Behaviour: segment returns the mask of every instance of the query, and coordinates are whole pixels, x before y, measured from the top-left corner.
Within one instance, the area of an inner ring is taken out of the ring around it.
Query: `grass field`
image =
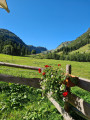
[[[58,67],[58,64],[61,64],[61,69],[62,67],[65,72],[66,66],[67,64],[71,64],[72,68],[72,74],[76,76],[85,78],[90,79],[90,63],[88,62],[83,62],[67,61],[61,60],[45,59],[37,59],[30,57],[25,57],[13,56],[13,57],[9,55],[0,54],[0,61],[3,62],[12,63],[22,65],[34,66],[39,67],[43,67],[48,64],[49,65],[50,65],[55,68],[56,67]],[[0,66],[0,73],[2,73],[14,75],[17,76],[15,75],[26,77],[40,77],[40,73],[39,75],[37,71],[26,70],[17,68],[13,68],[9,67]]]
[[[47,99],[43,99],[41,96],[37,97],[37,91],[36,94],[34,89],[33,95],[32,97],[30,96],[31,92],[29,95],[29,100],[31,100],[31,102],[27,102],[27,104],[25,104],[23,109],[21,110],[22,109],[15,110],[17,109],[12,109],[12,110],[8,108],[8,105],[6,101],[7,101],[16,95],[16,93],[11,93],[12,96],[11,97],[6,94],[6,91],[1,94],[0,92],[0,111],[1,110],[3,110],[0,113],[0,119],[3,120],[23,120],[29,120],[29,118],[30,117],[34,118],[32,117],[34,116],[35,118],[35,115],[42,116],[41,112],[47,115],[49,114],[48,118],[50,119],[48,120],[59,120],[59,117],[61,120],[61,117],[57,111],[53,106]],[[49,65],[55,68],[59,66],[57,65],[60,64],[62,65],[58,68],[60,69],[63,68],[64,72],[66,67],[67,64],[71,64],[72,68],[72,74],[77,76],[80,77],[90,79],[90,63],[88,62],[84,62],[66,61],[61,60],[43,59],[36,59],[29,56],[28,57],[12,56],[8,55],[0,54],[0,62],[14,63],[15,64],[24,65],[40,67],[43,67],[48,64]],[[17,68],[2,66],[0,66],[0,74],[8,74],[10,75],[23,77],[28,78],[39,78],[41,77],[41,73],[40,75],[37,70],[29,70]],[[84,99],[85,101],[90,103],[90,93],[83,90],[77,87],[73,87],[75,88],[72,88],[72,92]],[[40,111],[38,107],[38,105],[41,106],[41,111]],[[6,106],[6,108],[1,109],[2,107],[2,106]],[[29,93],[25,92],[25,96],[26,95]],[[14,97],[13,99],[16,103],[17,101],[16,102]],[[41,100],[41,103],[37,102]],[[30,116],[31,112],[33,116]],[[18,97],[20,98],[21,93]],[[0,81],[1,85],[3,84]],[[47,105],[51,106],[52,107],[47,107],[49,106]],[[45,112],[48,111],[49,113]],[[47,119],[47,116],[43,116],[46,117]],[[17,93],[19,93],[18,90]],[[5,103],[3,102],[4,100],[5,102]],[[52,114],[50,113],[51,111],[52,113]],[[30,119],[30,120],[34,120],[32,119]],[[17,86],[16,88],[18,88]],[[34,112],[33,110],[34,108]],[[48,105],[47,104],[48,102]],[[40,104],[42,105],[39,105]]]

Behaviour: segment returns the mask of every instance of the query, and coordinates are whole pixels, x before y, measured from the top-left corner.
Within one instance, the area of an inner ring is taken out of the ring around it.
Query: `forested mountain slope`
[[[33,50],[36,50],[36,53],[40,53],[42,51],[46,51],[47,49],[43,47],[38,47],[32,46],[34,47],[26,45],[19,37],[10,31],[5,29],[0,29],[0,53],[3,53],[13,55],[21,55],[22,56],[26,54],[31,54],[29,53]]]
[[[63,42],[63,43],[58,46],[55,50],[50,52],[45,55],[45,58],[49,59],[66,60],[76,61],[85,62],[90,62],[90,27],[86,32],[76,39],[72,41]]]
[[[90,28],[86,31],[88,32],[86,32],[79,37],[75,40],[67,42],[65,42],[58,46],[63,46],[61,47],[56,48],[57,53],[58,52],[63,51],[65,53],[66,53],[79,49],[81,47],[85,46],[86,44],[90,44]]]

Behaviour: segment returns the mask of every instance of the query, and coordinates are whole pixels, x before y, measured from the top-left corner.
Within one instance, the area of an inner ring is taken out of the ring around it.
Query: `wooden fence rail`
[[[73,119],[69,114],[69,104],[70,104],[75,107],[75,112],[84,117],[85,119],[90,120],[90,104],[84,101],[84,100],[77,96],[71,93],[72,94],[69,94],[67,101],[65,103],[64,109],[56,102],[54,98],[51,97],[51,93],[47,95],[48,98],[53,104],[57,109],[63,116],[65,120],[73,120]],[[27,78],[15,77],[13,76],[0,74],[0,81],[15,83],[17,83],[27,85],[33,87],[40,88],[40,80],[42,79],[36,78]],[[90,92],[90,80],[82,78],[79,77],[79,82],[77,86],[85,90]],[[18,68],[29,69],[33,70],[37,70],[41,67],[35,67],[22,65],[18,65],[9,63],[0,62],[0,65],[5,66],[16,67]],[[71,74],[71,65],[67,65],[66,68],[66,73]],[[77,112],[78,109],[81,112]],[[45,68],[41,68],[42,70]]]
[[[41,69],[45,69],[43,68],[31,66],[21,65],[8,63],[2,62],[0,62],[0,65],[5,66],[13,67],[26,69],[37,70],[40,68]]]
[[[90,80],[84,78],[80,78],[79,76],[79,82],[77,86],[85,90],[90,92]]]
[[[40,85],[40,80],[42,79],[38,78],[24,78],[18,77],[7,75],[0,74],[0,81],[2,81],[10,83],[17,83],[30,86],[30,87],[41,88]]]
[[[84,101],[84,100],[77,96],[71,93],[70,95],[69,93],[68,100],[65,105],[67,105],[64,107],[68,109],[65,110],[69,112],[68,108],[69,110],[69,104],[67,103],[70,103],[72,105],[78,110],[82,113],[81,116],[83,113],[84,118],[87,118],[85,119],[90,120],[90,104]],[[82,78],[79,77],[79,81],[77,86],[85,90],[90,92],[90,80]],[[66,73],[71,74],[71,65],[66,65]],[[81,114],[78,112],[76,112],[80,114],[79,115]]]

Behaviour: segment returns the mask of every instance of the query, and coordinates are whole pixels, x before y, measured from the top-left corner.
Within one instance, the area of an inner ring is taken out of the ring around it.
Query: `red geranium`
[[[61,66],[61,64],[58,64],[58,66]]]
[[[47,73],[43,72],[42,75],[45,75]]]
[[[45,65],[46,68],[50,66],[46,65]]]
[[[40,68],[38,69],[39,73],[41,73],[41,69]]]
[[[68,94],[68,92],[64,92],[63,95],[65,98]]]
[[[46,65],[45,64],[46,69],[47,67],[51,67],[52,66]]]

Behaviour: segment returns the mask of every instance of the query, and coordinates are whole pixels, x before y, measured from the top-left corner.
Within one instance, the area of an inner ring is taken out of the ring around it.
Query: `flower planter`
[[[76,85],[78,82],[78,77],[71,75],[69,75],[66,79],[65,81],[64,79],[64,85],[65,83],[67,87],[72,87],[76,86]],[[72,83],[72,81],[73,81],[73,82]]]

